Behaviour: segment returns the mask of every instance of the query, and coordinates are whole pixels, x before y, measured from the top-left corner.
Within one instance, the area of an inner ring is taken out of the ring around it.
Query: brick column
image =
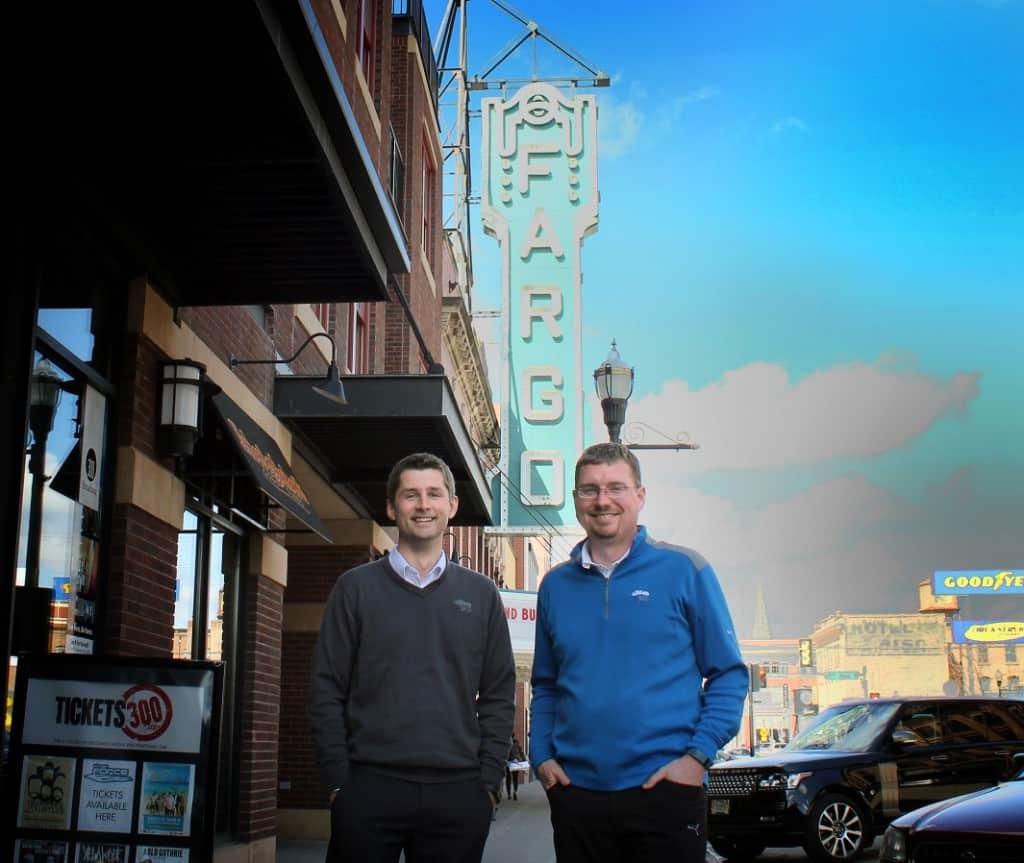
[[[327,839],[329,835],[329,815],[315,760],[315,753],[306,711],[313,649],[317,640],[325,602],[338,577],[346,570],[377,557],[389,541],[372,521],[339,521],[327,523],[338,544],[326,545],[318,539],[298,538],[289,548],[288,586],[284,594],[284,625],[282,637],[281,677],[280,754],[278,769],[278,835],[283,838],[308,839]]]

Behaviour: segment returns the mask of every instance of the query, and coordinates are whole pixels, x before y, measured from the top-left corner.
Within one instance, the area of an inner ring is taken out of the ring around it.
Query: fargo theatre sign
[[[510,100],[483,100],[482,148],[484,153],[482,207],[484,229],[500,243],[503,300],[502,451],[495,523],[505,529],[536,533],[548,525],[557,527],[575,524],[569,472],[583,444],[584,414],[581,348],[581,251],[584,238],[595,232],[598,225],[597,108],[594,96],[565,97],[556,87],[536,82],[521,88]]]

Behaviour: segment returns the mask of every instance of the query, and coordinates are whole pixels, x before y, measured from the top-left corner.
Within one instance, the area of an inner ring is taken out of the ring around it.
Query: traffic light
[[[749,676],[750,692],[758,692],[762,687],[762,680],[763,680],[761,668],[758,664],[749,664]]]
[[[767,688],[767,668],[764,666],[758,666],[758,670],[759,688]]]
[[[800,639],[799,644],[799,664],[801,668],[807,668],[813,666],[812,639]]]

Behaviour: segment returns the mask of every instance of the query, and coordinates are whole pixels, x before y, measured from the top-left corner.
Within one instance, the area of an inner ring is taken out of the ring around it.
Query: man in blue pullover
[[[715,571],[696,551],[654,541],[637,521],[646,497],[636,456],[622,444],[602,443],[587,448],[576,463],[574,495],[577,517],[586,534],[567,562],[551,569],[539,589],[532,687],[530,758],[549,798],[557,861],[570,863],[704,863],[706,846],[705,772],[717,750],[738,731],[749,677]]]

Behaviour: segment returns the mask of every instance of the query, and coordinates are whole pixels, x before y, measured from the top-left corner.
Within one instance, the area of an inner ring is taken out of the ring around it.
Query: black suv
[[[898,698],[844,702],[822,712],[815,723],[792,740],[785,749],[757,758],[744,758],[714,764],[708,774],[708,837],[713,848],[728,861],[753,860],[768,846],[801,846],[816,861],[850,861],[859,856],[892,819],[921,806],[994,785],[1014,775],[1014,754],[1024,751],[1024,702],[991,698],[935,698]]]

